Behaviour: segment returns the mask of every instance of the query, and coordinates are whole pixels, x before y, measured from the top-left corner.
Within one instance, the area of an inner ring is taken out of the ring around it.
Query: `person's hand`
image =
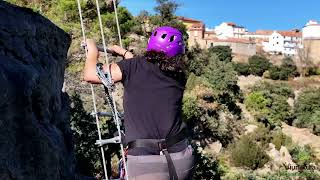
[[[133,58],[133,54],[129,51],[119,46],[115,45],[114,44],[111,48],[110,46],[110,50],[114,51],[115,53],[119,55],[124,57],[125,59],[132,58]]]
[[[123,55],[125,54],[127,50],[117,45],[114,45],[110,47],[110,50],[114,51],[115,53],[121,56],[125,56]]]
[[[85,43],[87,48],[88,54],[88,55],[93,56],[98,56],[99,52],[98,51],[98,47],[97,49],[96,42],[92,39],[87,39]]]

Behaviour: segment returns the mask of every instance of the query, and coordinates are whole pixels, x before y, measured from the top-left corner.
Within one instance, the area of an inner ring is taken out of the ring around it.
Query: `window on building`
[[[276,43],[279,44],[279,42]]]
[[[210,43],[210,47],[213,47],[213,43]]]

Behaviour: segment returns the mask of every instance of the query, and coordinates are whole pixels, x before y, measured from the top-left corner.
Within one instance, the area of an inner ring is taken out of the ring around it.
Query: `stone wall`
[[[0,0],[0,113],[0,180],[44,180],[75,179],[74,166],[74,156],[73,149],[72,134],[69,123],[69,105],[68,96],[61,91],[64,79],[65,59],[71,40],[68,34],[43,17],[29,9],[16,7]]]
[[[309,56],[312,62],[316,65],[320,65],[320,39],[306,39],[308,40],[304,40],[303,43],[305,50],[305,51],[309,52]]]

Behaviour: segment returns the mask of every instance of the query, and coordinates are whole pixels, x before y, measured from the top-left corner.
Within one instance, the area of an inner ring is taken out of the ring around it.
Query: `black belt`
[[[167,161],[170,179],[171,180],[178,180],[178,178],[177,173],[170,155],[168,151],[168,149],[177,143],[184,140],[188,137],[188,132],[186,128],[182,130],[175,136],[174,136],[164,139],[139,139],[132,141],[127,144],[128,149],[137,148],[148,148],[157,149],[165,155]]]

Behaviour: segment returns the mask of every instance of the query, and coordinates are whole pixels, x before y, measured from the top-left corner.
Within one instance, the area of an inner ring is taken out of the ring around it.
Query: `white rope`
[[[97,11],[99,22],[100,29],[103,45],[103,47],[105,55],[105,62],[107,66],[108,67],[109,67],[109,61],[106,48],[104,33],[101,17],[99,4],[99,0],[96,0]],[[114,97],[114,92],[111,92],[112,101],[114,109],[115,109],[115,113],[114,117],[116,122],[117,129],[120,139],[122,139],[121,137],[120,120],[118,116],[118,113]],[[121,152],[125,170],[126,178],[126,180],[129,180],[128,175],[127,166],[123,144],[121,142],[120,144]],[[109,68],[107,68],[107,73],[109,80],[109,82],[113,82],[112,81],[110,73]],[[117,24],[119,36],[121,38],[119,26],[119,24],[117,20]],[[113,1],[114,5],[115,8],[115,1]],[[120,45],[122,46],[121,40],[120,42],[121,43]],[[117,19],[117,14],[116,16],[116,21]],[[116,12],[116,7],[115,10]]]
[[[113,4],[115,15],[116,22],[117,26],[119,41],[121,47],[123,48],[122,39],[121,35],[119,22],[118,17],[116,2],[116,0],[113,0]],[[122,143],[120,143],[121,150],[122,154],[122,158],[125,170],[126,179],[129,180],[128,173],[128,169],[129,167],[127,165],[125,156],[124,152],[124,148]],[[116,119],[117,117],[116,123],[117,121],[117,126],[118,132],[120,136],[121,139],[120,119],[119,121],[119,119],[118,112],[116,112],[117,114]],[[114,106],[117,111],[116,105],[114,100]],[[113,93],[112,91],[112,95],[113,97]]]
[[[93,104],[95,115],[96,123],[98,131],[99,140],[102,140],[101,135],[100,127],[99,118],[97,114],[97,109],[96,105],[94,89],[92,84],[90,84],[90,86],[92,97]],[[80,4],[80,0],[77,0],[78,7],[80,20],[82,32],[82,34],[84,42],[86,41],[85,31],[84,26],[82,15],[81,5]],[[103,162],[103,166],[105,175],[105,179],[109,180],[108,179],[108,178],[106,166],[104,151],[104,148],[101,146],[100,148]],[[88,57],[87,47],[85,45],[85,49],[86,57]]]
[[[121,35],[119,22],[118,17],[117,8],[116,4],[116,0],[113,0],[113,4],[114,8],[115,16],[117,27],[119,42],[121,47],[123,48],[122,40]]]

